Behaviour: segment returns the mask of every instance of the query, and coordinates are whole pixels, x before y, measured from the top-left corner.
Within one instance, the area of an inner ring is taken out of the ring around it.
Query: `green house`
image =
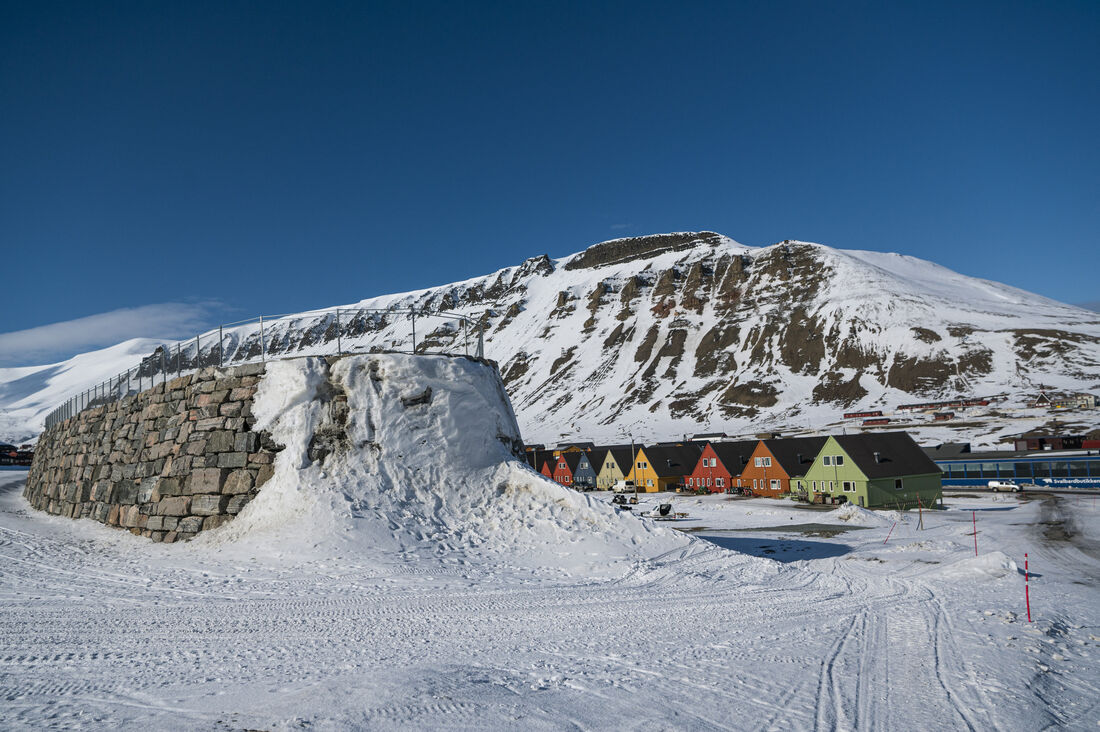
[[[912,509],[921,506],[928,508],[942,501],[942,471],[906,432],[884,432],[829,437],[802,479],[792,482],[795,492],[803,494],[812,502],[849,502],[868,508]]]

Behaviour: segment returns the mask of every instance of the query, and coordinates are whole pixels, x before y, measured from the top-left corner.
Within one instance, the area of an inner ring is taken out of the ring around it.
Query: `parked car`
[[[1020,485],[1010,480],[990,480],[988,483],[988,488],[994,492],[1006,491],[1013,492],[1019,492],[1023,489]]]
[[[619,480],[613,485],[612,489],[614,493],[619,493],[636,492],[636,487],[634,481],[628,480]]]

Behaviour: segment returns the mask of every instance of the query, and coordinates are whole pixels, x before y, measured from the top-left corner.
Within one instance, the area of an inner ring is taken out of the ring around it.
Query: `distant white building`
[[[1096,408],[1097,396],[1086,393],[1074,393],[1040,392],[1037,398],[1028,405],[1034,407],[1046,407],[1052,409],[1091,409]]]

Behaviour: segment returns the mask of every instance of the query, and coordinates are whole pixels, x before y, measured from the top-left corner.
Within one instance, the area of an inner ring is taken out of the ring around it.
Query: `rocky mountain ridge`
[[[371,298],[346,307],[339,329],[345,350],[410,349],[409,319],[386,311],[410,308],[426,313],[444,311],[472,316],[482,325],[486,356],[498,361],[526,439],[534,443],[576,438],[607,440],[667,438],[685,433],[822,430],[846,410],[888,410],[907,402],[970,396],[1003,395],[1000,409],[1016,409],[1042,385],[1072,391],[1100,391],[1100,315],[994,282],[964,276],[929,262],[896,254],[840,250],[796,240],[750,248],[714,232],[686,232],[606,241],[558,260],[542,255],[483,277],[415,292]],[[270,355],[313,352],[333,342],[338,327],[331,314],[305,315],[267,323],[265,346]],[[425,318],[418,323],[417,351],[464,350],[475,336],[451,318]],[[259,332],[250,325],[226,333],[226,360],[260,354]],[[213,352],[184,345],[185,366],[210,360]]]

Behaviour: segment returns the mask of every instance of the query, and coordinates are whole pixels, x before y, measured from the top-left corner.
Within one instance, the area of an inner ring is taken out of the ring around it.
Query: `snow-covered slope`
[[[17,444],[36,437],[41,430],[44,417],[59,404],[74,394],[102,382],[135,365],[159,345],[158,341],[138,337],[107,348],[78,355],[59,363],[30,367],[0,368],[0,440]]]
[[[839,430],[841,412],[868,409],[890,411],[901,403],[965,396],[1004,396],[987,410],[967,413],[954,426],[911,423],[928,440],[971,439],[980,445],[1045,424],[1048,414],[1022,408],[1041,386],[1078,391],[1100,391],[1100,315],[994,282],[964,276],[927,261],[894,254],[841,250],[792,240],[762,248],[746,247],[722,235],[705,232],[658,235],[604,242],[557,261],[543,255],[483,277],[414,292],[371,298],[346,307],[341,324],[344,349],[409,349],[410,324],[405,316],[365,312],[367,308],[412,308],[450,311],[483,318],[487,357],[498,361],[527,442],[580,438],[614,441],[665,438],[698,432]],[[267,323],[267,350],[276,355],[330,351],[337,334],[333,315],[316,314]],[[417,350],[462,349],[475,340],[453,321],[425,318],[417,320]],[[226,335],[229,358],[259,356],[259,328],[248,326]],[[1083,413],[1072,428],[1096,428],[1097,418]],[[54,400],[34,397],[45,413]],[[27,417],[24,431],[34,431],[37,417]],[[195,354],[184,344],[185,360]]]

